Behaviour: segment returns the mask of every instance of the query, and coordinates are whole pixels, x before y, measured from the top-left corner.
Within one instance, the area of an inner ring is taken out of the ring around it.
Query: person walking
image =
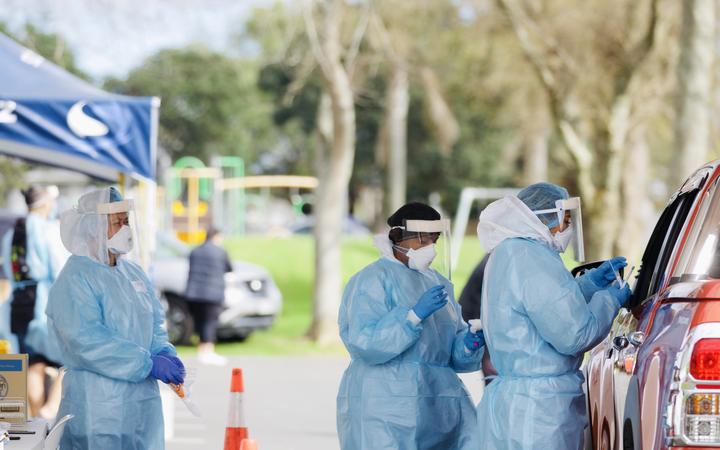
[[[188,280],[185,295],[190,312],[193,318],[194,328],[200,339],[198,347],[198,361],[204,364],[222,366],[227,365],[227,359],[221,356],[215,352],[216,333],[220,314],[225,300],[225,274],[233,270],[228,254],[222,247],[222,235],[218,229],[212,227],[207,230],[205,242],[191,251],[189,258],[189,269]]]

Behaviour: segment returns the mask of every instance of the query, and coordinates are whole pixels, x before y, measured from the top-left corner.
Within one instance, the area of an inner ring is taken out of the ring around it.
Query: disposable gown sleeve
[[[597,269],[592,269],[580,277],[576,279],[577,283],[581,290],[586,301],[589,302],[596,293],[601,290],[588,276],[592,271]]]
[[[37,220],[28,220],[26,221],[27,239],[26,243],[27,249],[27,256],[26,254],[27,263],[30,269],[30,274],[32,278],[38,281],[52,281],[54,276],[51,270],[51,264],[44,233],[46,230],[42,230],[42,223]]]
[[[391,293],[384,288],[380,273],[361,273],[348,283],[344,293],[340,316],[341,333],[346,346],[351,354],[369,364],[374,365],[386,363],[401,354],[417,341],[422,331],[422,324],[414,325],[406,318],[411,308],[403,306],[389,307]]]
[[[169,338],[165,323],[165,313],[161,305],[152,288],[152,284],[148,278],[144,275],[144,280],[149,289],[149,293],[153,299],[153,337],[151,347],[151,354],[155,355],[163,351],[174,356],[178,356],[175,347],[169,342]]]
[[[597,291],[587,303],[579,285],[562,263],[559,257],[555,258],[549,252],[535,246],[522,258],[515,258],[517,271],[513,279],[524,280],[521,297],[525,311],[542,337],[560,353],[573,356],[584,352],[607,335],[619,308],[614,300],[607,291]]]
[[[484,351],[484,347],[470,351],[465,349],[464,338],[468,330],[468,324],[462,319],[460,306],[453,301],[453,305],[457,312],[457,324],[455,337],[453,341],[452,355],[450,365],[456,372],[461,373],[474,372],[480,370],[482,358]]]
[[[138,345],[117,335],[104,324],[101,308],[87,280],[79,273],[62,275],[51,289],[51,297],[54,304],[50,315],[50,325],[66,349],[70,349],[72,353],[71,358],[80,368],[100,374],[107,377],[130,382],[138,382],[148,377],[152,367],[150,352]]]

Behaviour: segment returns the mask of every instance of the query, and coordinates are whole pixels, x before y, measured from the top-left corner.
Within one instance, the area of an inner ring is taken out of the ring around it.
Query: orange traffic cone
[[[251,439],[243,439],[242,443],[241,444],[240,450],[258,450],[257,442],[255,440]]]
[[[224,450],[240,450],[243,440],[248,438],[248,430],[245,421],[245,415],[242,401],[243,399],[244,388],[241,368],[233,368],[232,373],[228,422],[226,428],[225,435]]]

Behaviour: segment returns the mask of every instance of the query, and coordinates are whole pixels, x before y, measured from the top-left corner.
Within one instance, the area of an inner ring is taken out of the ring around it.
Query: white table
[[[5,450],[43,450],[43,448],[48,429],[48,425],[47,420],[38,418],[31,419],[24,425],[12,425],[9,431],[34,431],[36,434],[11,434],[11,436],[21,437],[19,440],[12,440],[5,443]]]

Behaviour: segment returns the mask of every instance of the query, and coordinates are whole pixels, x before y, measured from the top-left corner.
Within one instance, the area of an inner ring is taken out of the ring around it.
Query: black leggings
[[[201,343],[214,343],[216,340],[216,332],[218,325],[218,319],[222,309],[222,305],[214,303],[198,301],[187,301],[188,307],[193,319],[195,332],[199,335]]]

